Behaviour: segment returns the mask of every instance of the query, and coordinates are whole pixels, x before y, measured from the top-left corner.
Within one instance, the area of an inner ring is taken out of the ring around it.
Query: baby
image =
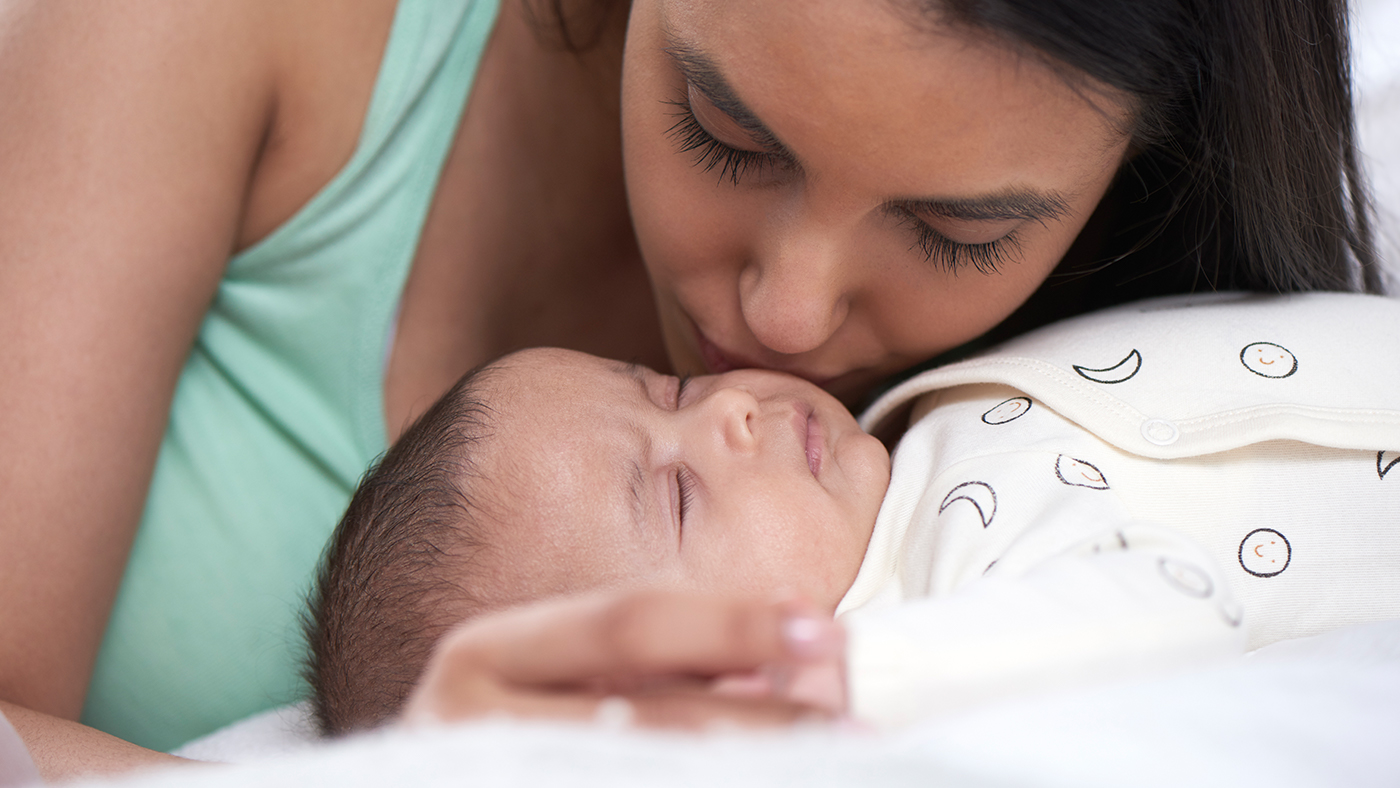
[[[915,376],[883,396],[863,417],[866,428],[911,413],[893,459],[831,396],[799,378],[754,369],[686,380],[577,353],[549,349],[520,352],[465,378],[406,433],[356,492],[327,555],[309,619],[315,704],[328,733],[365,727],[393,716],[406,698],[439,637],[464,619],[537,599],[592,589],[655,586],[733,595],[793,594],[840,615],[847,629],[846,678],[850,713],[875,724],[891,724],[1021,691],[1170,667],[1352,623],[1400,616],[1400,355],[1386,343],[1400,334],[1400,301],[1333,293],[1268,298],[1227,294],[1146,302],[1053,325],[970,360]]]

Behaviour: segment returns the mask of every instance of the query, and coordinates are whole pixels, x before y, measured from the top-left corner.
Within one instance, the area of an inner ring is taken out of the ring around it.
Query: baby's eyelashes
[[[673,503],[678,534],[683,535],[687,517],[692,505],[694,498],[695,479],[690,470],[683,465],[678,465],[673,476]]]
[[[673,399],[673,408],[679,410],[683,403],[686,388],[691,376],[687,374],[677,376],[676,381],[675,393]]]

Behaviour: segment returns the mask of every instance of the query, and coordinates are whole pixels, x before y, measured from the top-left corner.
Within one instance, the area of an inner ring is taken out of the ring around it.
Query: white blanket
[[[186,755],[250,760],[235,767],[165,770],[104,784],[140,786],[337,785],[509,786],[560,785],[636,786],[685,785],[737,788],[777,785],[1118,786],[1400,786],[1400,620],[1351,628],[1304,640],[1277,643],[1240,660],[1209,669],[1147,682],[1022,699],[886,735],[818,728],[768,733],[725,731],[700,736],[499,720],[428,731],[390,731],[327,744],[312,742],[296,708],[250,720],[186,747]]]

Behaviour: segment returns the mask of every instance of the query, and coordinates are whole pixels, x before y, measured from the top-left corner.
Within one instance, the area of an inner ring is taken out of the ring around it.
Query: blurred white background
[[[1400,0],[1353,0],[1353,37],[1358,123],[1362,151],[1368,166],[1380,221],[1380,244],[1383,257],[1392,275],[1392,294],[1400,297]]]

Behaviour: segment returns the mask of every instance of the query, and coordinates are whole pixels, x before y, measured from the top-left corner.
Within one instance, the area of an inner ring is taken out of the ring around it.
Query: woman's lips
[[[696,326],[695,335],[700,354],[709,374],[721,374],[739,369],[768,369],[787,373],[803,378],[819,386],[824,386],[836,378],[813,375],[799,370],[767,365],[729,354],[707,338]]]
[[[722,374],[737,369],[752,368],[760,365],[747,363],[741,360],[735,359],[722,351],[697,328],[695,334],[702,359],[710,374]]]

